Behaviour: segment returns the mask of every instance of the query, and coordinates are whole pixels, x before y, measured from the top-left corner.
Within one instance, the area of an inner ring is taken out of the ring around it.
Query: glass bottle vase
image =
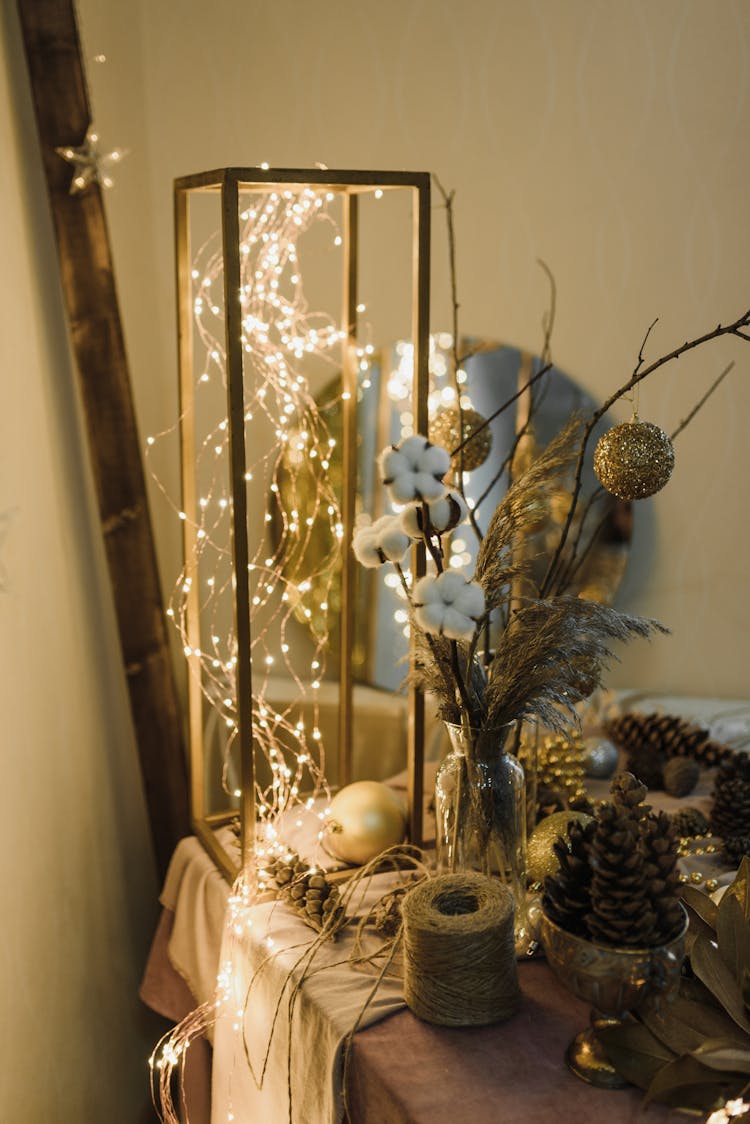
[[[524,952],[529,945],[526,909],[526,799],[523,769],[516,758],[504,750],[511,728],[505,727],[499,730],[477,730],[445,723],[452,747],[438,769],[435,799],[437,866],[440,873],[475,871],[500,879],[511,889],[515,904],[515,933],[517,950]]]

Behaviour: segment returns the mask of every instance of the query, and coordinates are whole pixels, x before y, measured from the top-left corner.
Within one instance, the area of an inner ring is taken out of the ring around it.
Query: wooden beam
[[[94,182],[79,194],[69,195],[73,168],[54,151],[57,147],[81,145],[92,122],[73,0],[17,0],[44,167],[56,235],[62,284],[89,438],[89,446],[151,830],[158,867],[162,876],[178,839],[190,831],[187,772],[178,703],[169,650],[139,442],[113,272],[113,264],[100,187]]]

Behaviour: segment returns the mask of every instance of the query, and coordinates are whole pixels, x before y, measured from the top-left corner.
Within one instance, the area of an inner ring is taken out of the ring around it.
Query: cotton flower
[[[416,621],[426,632],[441,635],[453,640],[471,640],[475,633],[477,621],[483,616],[485,609],[484,592],[479,584],[468,580],[455,570],[422,577],[415,585],[413,593]]]
[[[437,500],[445,494],[446,488],[441,480],[450,467],[450,455],[446,449],[432,444],[422,435],[412,435],[396,446],[385,449],[380,460],[384,482],[389,489],[392,499],[399,503],[407,503]]]
[[[461,494],[451,489],[441,498],[428,503],[427,520],[422,505],[413,504],[405,508],[401,515],[401,527],[412,539],[423,539],[427,533],[443,534],[454,528],[466,518],[467,506]]]
[[[354,532],[352,545],[355,556],[362,565],[369,568],[375,568],[388,561],[395,563],[401,562],[409,549],[410,543],[409,537],[401,528],[398,516],[386,515],[372,523],[361,524]]]

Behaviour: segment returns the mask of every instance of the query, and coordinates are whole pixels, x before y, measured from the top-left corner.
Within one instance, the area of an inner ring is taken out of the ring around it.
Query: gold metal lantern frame
[[[223,168],[176,179],[174,191],[178,310],[181,460],[186,652],[189,667],[188,686],[192,822],[195,833],[229,881],[253,864],[256,844],[257,789],[251,648],[253,613],[249,568],[248,484],[245,415],[247,368],[243,361],[240,216],[242,200],[275,192],[311,190],[329,192],[340,201],[342,262],[340,327],[341,409],[341,496],[342,548],[338,699],[338,777],[341,785],[350,781],[353,708],[352,652],[355,628],[355,565],[351,549],[357,486],[357,427],[358,268],[360,255],[360,199],[363,193],[405,191],[411,195],[411,331],[414,346],[412,408],[415,431],[427,432],[429,284],[430,258],[430,179],[428,173],[279,168]],[[201,609],[196,567],[199,521],[195,516],[199,494],[196,468],[193,259],[191,210],[197,199],[208,194],[220,209],[229,484],[233,627],[235,640],[236,732],[240,779],[238,808],[215,811],[208,807],[205,789],[205,703],[200,656]],[[408,703],[407,784],[410,841],[420,844],[422,840],[424,701],[413,688]],[[241,826],[239,863],[216,832],[239,812]],[[424,548],[414,547],[412,561],[414,577],[425,572]]]

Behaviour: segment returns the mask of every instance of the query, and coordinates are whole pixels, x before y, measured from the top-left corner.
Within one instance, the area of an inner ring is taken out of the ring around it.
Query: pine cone
[[[591,909],[586,918],[591,939],[599,943],[618,946],[646,947],[653,945],[657,919],[652,903],[646,878],[644,855],[639,848],[639,824],[633,813],[638,804],[613,803],[603,805],[598,814],[591,849]],[[634,798],[638,789],[621,784],[618,792]]]
[[[550,735],[540,737],[537,747],[536,773],[538,789],[552,790],[560,794],[562,800],[561,811],[569,805],[570,800],[584,792],[584,767],[583,763],[584,745],[581,735],[573,732],[570,736]]]
[[[554,875],[546,876],[542,903],[544,911],[552,921],[567,931],[586,936],[587,931],[585,919],[590,907],[590,885],[592,874],[589,858],[590,846],[597,825],[593,821],[583,825],[575,821],[568,827],[568,846],[561,837],[552,845],[559,864],[559,869]]]
[[[559,789],[553,788],[546,785],[539,785],[537,788],[537,820],[542,819],[557,811],[565,810],[566,805],[565,796]]]
[[[630,772],[624,771],[616,774],[612,780],[610,787],[612,802],[622,808],[627,810],[637,819],[641,819],[649,813],[651,807],[643,803],[648,791],[647,786]]]
[[[642,840],[644,855],[644,878],[649,899],[656,918],[652,943],[656,945],[662,945],[673,939],[681,929],[684,921],[679,896],[681,882],[677,866],[677,834],[670,816],[663,811],[646,817],[643,825]]]
[[[672,822],[678,837],[692,837],[710,834],[709,820],[700,809],[693,807],[685,807],[672,814]]]
[[[748,836],[733,836],[724,840],[723,852],[726,859],[733,867],[739,867],[741,861],[744,856],[750,856],[750,835]]]
[[[710,820],[710,825],[713,832],[725,839],[732,837],[750,835],[750,756],[743,753],[735,753],[721,763],[716,778]]]
[[[634,712],[617,717],[607,723],[605,728],[608,735],[617,745],[633,757],[633,764],[638,763],[645,767],[648,759],[665,761],[675,756],[690,757],[707,767],[712,767],[733,753],[731,748],[710,738],[708,731],[699,725],[692,724],[677,716]],[[637,768],[631,770],[641,775]],[[652,783],[649,787],[658,787]]]
[[[582,794],[570,800],[568,806],[571,811],[577,811],[591,816],[595,815],[597,804],[591,798],[584,794]]]
[[[669,795],[679,798],[685,797],[693,791],[697,784],[700,776],[700,767],[696,761],[690,758],[676,757],[668,761],[663,770],[663,787]]]
[[[403,885],[384,895],[376,905],[373,917],[373,925],[376,931],[386,938],[393,938],[398,932],[402,923],[402,902],[406,892],[411,887]]]
[[[289,851],[286,855],[275,858],[265,864],[264,874],[276,888],[278,897],[289,905],[303,921],[320,932],[324,931],[333,938],[347,920],[338,888],[329,882],[320,870],[312,868],[293,851]]]

